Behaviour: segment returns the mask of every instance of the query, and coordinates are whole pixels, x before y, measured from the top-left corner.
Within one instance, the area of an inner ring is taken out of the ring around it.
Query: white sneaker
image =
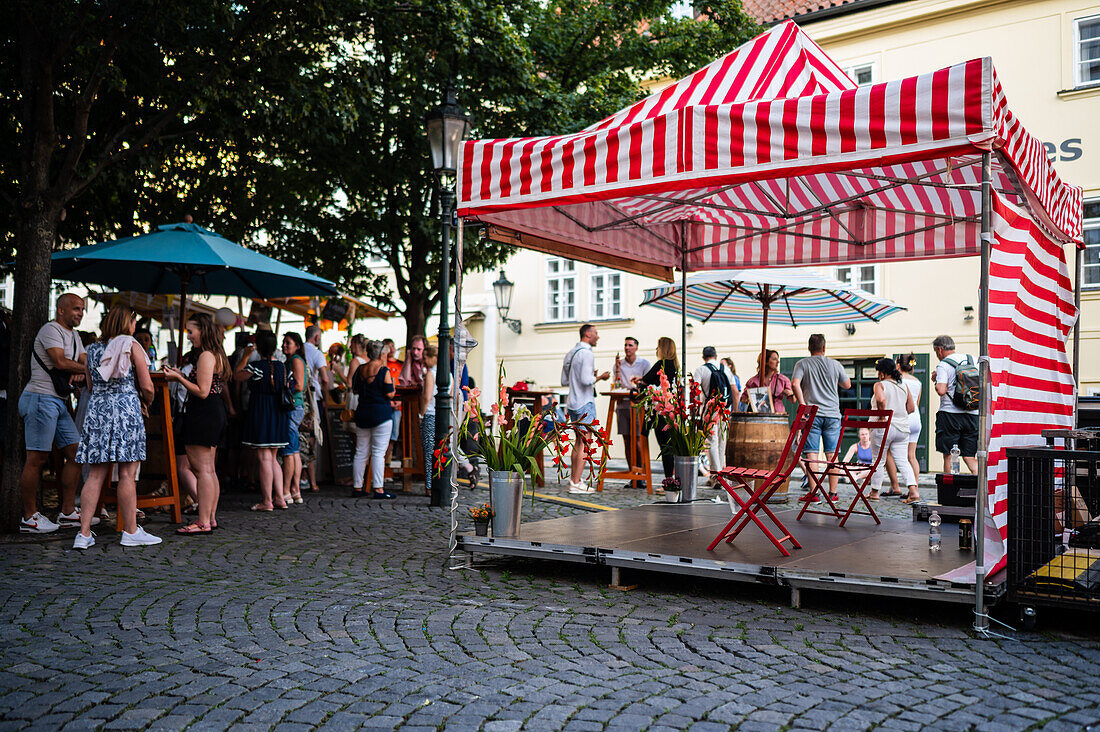
[[[80,507],[76,507],[73,512],[69,514],[59,513],[57,523],[62,527],[79,527],[81,519]],[[91,523],[92,526],[98,525],[101,520],[97,517],[93,516]]]
[[[131,547],[155,545],[161,543],[162,539],[146,532],[142,527],[138,526],[135,532],[131,533],[123,531],[120,543],[122,546]]]
[[[90,532],[90,536],[85,537],[79,531],[74,539],[73,548],[75,550],[85,550],[95,545],[95,536],[94,532]]]
[[[596,492],[596,489],[583,483],[576,483],[570,482],[570,486],[568,492],[571,494],[591,494]]]
[[[35,512],[30,518],[20,520],[20,533],[33,533],[42,534],[55,532],[60,528],[59,525],[51,521],[39,512]]]

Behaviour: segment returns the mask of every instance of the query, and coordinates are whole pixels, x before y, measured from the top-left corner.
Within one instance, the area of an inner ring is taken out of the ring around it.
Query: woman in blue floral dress
[[[136,477],[139,465],[146,457],[146,435],[142,412],[143,404],[152,402],[153,389],[144,348],[132,337],[136,326],[136,314],[126,306],[114,305],[103,321],[101,338],[87,348],[86,375],[91,391],[76,457],[77,462],[89,465],[89,472],[81,493],[82,517],[81,528],[74,542],[74,549],[88,549],[96,543],[90,528],[103,487],[110,475],[112,464],[117,464],[119,473],[117,495],[119,512],[124,528],[121,540],[122,546],[146,546],[160,543],[161,539],[146,532],[136,521]]]

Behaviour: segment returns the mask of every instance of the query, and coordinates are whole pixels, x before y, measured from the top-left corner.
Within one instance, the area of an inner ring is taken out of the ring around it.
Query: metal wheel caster
[[[1019,616],[1021,627],[1024,630],[1030,632],[1035,629],[1038,617],[1038,613],[1036,608],[1032,606],[1021,606]]]

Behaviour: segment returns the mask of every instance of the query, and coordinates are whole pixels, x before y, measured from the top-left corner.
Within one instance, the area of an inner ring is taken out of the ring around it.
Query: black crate
[[[1099,525],[1091,520],[1100,506],[1100,452],[1046,448],[1008,449],[1008,521],[1007,568],[1010,600],[1031,605],[1056,605],[1100,610],[1100,538]]]
[[[939,503],[945,506],[974,507],[977,490],[977,476],[968,474],[947,474],[941,473],[936,475],[936,481]]]

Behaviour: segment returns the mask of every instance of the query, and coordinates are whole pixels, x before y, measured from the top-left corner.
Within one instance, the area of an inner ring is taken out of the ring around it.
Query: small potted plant
[[[478,536],[488,536],[488,528],[490,520],[495,516],[494,511],[490,504],[485,503],[478,506],[469,508],[470,515],[474,522],[476,534]]]
[[[681,485],[678,478],[674,475],[664,479],[662,483],[662,488],[664,492],[666,502],[678,503],[680,499]]]

